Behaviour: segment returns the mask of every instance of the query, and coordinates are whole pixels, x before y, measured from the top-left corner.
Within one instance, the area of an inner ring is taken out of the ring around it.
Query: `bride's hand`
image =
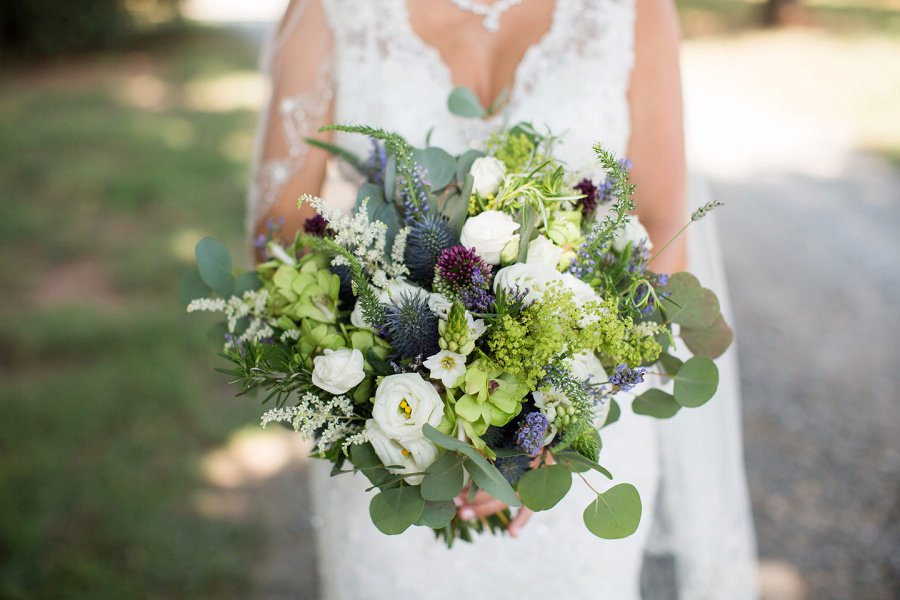
[[[457,515],[464,520],[470,520],[489,516],[508,508],[507,504],[491,496],[482,490],[478,490],[473,499],[470,503],[468,490],[464,490],[455,500],[457,507]],[[507,530],[510,536],[514,538],[518,536],[520,530],[530,519],[532,511],[523,505],[509,524]]]

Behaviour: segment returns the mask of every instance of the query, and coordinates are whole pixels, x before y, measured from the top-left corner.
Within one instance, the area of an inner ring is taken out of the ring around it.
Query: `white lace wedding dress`
[[[487,535],[447,551],[427,529],[413,528],[401,536],[385,537],[370,523],[366,480],[361,476],[329,477],[327,463],[316,464],[312,480],[322,599],[436,599],[469,597],[524,600],[558,593],[566,598],[638,599],[641,567],[648,548],[674,555],[680,600],[754,599],[754,546],[741,453],[735,357],[733,351],[720,359],[721,379],[719,395],[703,408],[682,412],[669,423],[634,415],[625,402],[620,421],[603,430],[601,461],[618,479],[635,484],[644,500],[643,520],[635,536],[610,542],[593,537],[582,524],[582,512],[595,495],[577,479],[569,496],[551,511],[536,514],[517,540]],[[512,122],[528,120],[565,136],[559,155],[571,167],[597,173],[591,146],[599,140],[623,157],[629,141],[628,81],[633,63],[634,0],[556,0],[551,28],[525,55],[518,68],[506,113],[486,122],[455,118],[447,112],[446,99],[453,86],[451,73],[436,50],[426,44],[411,28],[406,0],[311,0],[293,3],[270,48],[274,100],[262,128],[268,138],[259,156],[248,216],[253,224],[267,211],[287,179],[302,169],[306,148],[302,140],[330,116],[334,122],[367,124],[399,132],[415,145],[424,145],[426,132],[433,127],[430,143],[461,153],[506,118]],[[727,301],[713,222],[705,221],[690,232],[691,271]],[[331,165],[321,195],[330,202],[348,208],[355,197],[352,173]],[[341,135],[337,142],[366,156],[369,146],[366,139]],[[702,203],[702,194],[692,193],[692,203]],[[603,489],[610,483],[596,480],[591,483]]]

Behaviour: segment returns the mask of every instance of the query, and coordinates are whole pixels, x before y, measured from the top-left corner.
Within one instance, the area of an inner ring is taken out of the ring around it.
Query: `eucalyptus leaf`
[[[455,452],[447,452],[426,469],[426,474],[421,483],[421,492],[426,501],[446,501],[451,500],[459,494],[464,484],[463,458]]]
[[[621,413],[621,409],[617,401],[613,399],[610,399],[610,407],[608,415],[603,427],[609,426],[619,420]]]
[[[482,118],[488,113],[482,105],[476,94],[470,89],[464,86],[457,86],[452,91],[448,98],[447,107],[452,114],[462,117],[471,118]]]
[[[396,194],[396,177],[397,173],[396,168],[396,159],[393,155],[389,155],[385,166],[384,185],[384,197],[389,202],[393,202]]]
[[[242,296],[245,292],[259,290],[263,284],[257,272],[253,271],[248,271],[238,276],[235,280],[233,294],[237,296]]]
[[[533,469],[525,473],[518,482],[518,491],[523,504],[532,510],[537,511],[548,510],[557,504],[568,492],[571,487],[572,479],[572,472],[563,465],[557,464]]]
[[[675,415],[680,409],[681,405],[675,401],[673,396],[659,389],[652,388],[648,390],[639,396],[633,401],[632,406],[633,411],[637,414],[663,419],[669,418]]]
[[[441,529],[450,523],[456,514],[456,505],[451,501],[426,501],[421,515],[415,524],[421,526],[425,526],[434,529]]]
[[[464,454],[467,458],[464,462],[464,466],[471,476],[474,483],[491,495],[511,506],[521,506],[521,502],[510,485],[500,472],[490,463],[473,447],[457,439],[442,433],[430,425],[425,423],[422,430],[425,437],[442,448]]]
[[[228,251],[221,243],[209,237],[200,240],[195,247],[195,253],[197,260],[197,267],[201,279],[214,291],[224,297],[230,296],[233,290],[232,261]]]
[[[356,470],[360,470],[373,485],[378,485],[389,477],[390,473],[385,469],[370,443],[356,444],[350,446],[350,460]]]
[[[674,378],[674,397],[678,404],[687,407],[698,407],[704,404],[714,396],[718,385],[718,369],[712,360],[705,357],[696,356],[687,360],[678,371]]]
[[[413,152],[415,162],[426,170],[429,185],[431,189],[436,191],[444,188],[454,180],[456,173],[456,162],[453,156],[441,148],[435,147],[428,147],[423,149],[415,149]]]
[[[425,500],[421,497],[418,487],[410,486],[401,486],[382,491],[373,497],[370,503],[369,511],[373,522],[380,531],[388,535],[397,535],[403,532],[418,521],[424,510]]]
[[[439,213],[445,218],[448,227],[456,239],[458,239],[463,225],[468,215],[468,196],[457,193],[450,193],[443,198],[439,206]]]
[[[187,271],[183,274],[178,286],[178,298],[180,303],[186,307],[194,299],[209,297],[213,292],[211,288],[203,280],[198,269],[195,267]]]
[[[668,319],[683,326],[699,328],[705,328],[713,323],[720,310],[719,302],[716,296],[711,290],[703,288],[695,276],[686,272],[679,272],[670,276],[666,289],[670,294],[662,298],[662,304]]]
[[[724,353],[734,340],[734,332],[720,313],[711,325],[702,329],[682,327],[680,334],[686,345],[695,355],[716,359]]]
[[[658,362],[666,373],[673,376],[683,364],[682,360],[670,354],[665,353],[660,355]]]
[[[586,508],[583,514],[584,523],[593,534],[603,539],[621,539],[632,535],[638,528],[641,517],[642,507],[639,493],[633,485],[625,483],[617,485],[598,495],[596,499]]]
[[[554,456],[558,463],[564,466],[573,472],[583,472],[592,469],[600,473],[609,479],[613,479],[613,475],[608,470],[597,463],[573,451],[564,451]]]

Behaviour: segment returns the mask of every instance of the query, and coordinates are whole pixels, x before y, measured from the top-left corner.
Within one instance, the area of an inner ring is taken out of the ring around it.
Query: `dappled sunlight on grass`
[[[263,430],[258,427],[244,429],[232,435],[225,446],[207,453],[202,462],[202,471],[205,478],[210,484],[223,488],[231,488],[242,487],[275,476],[290,465],[297,463],[306,463],[310,448],[309,444],[304,444],[297,434],[282,428]]]
[[[185,98],[184,105],[186,109],[208,112],[226,112],[243,109],[258,110],[262,105],[267,95],[267,87],[262,76],[254,72],[230,74],[211,79],[204,79],[192,81],[186,84],[184,92]]]

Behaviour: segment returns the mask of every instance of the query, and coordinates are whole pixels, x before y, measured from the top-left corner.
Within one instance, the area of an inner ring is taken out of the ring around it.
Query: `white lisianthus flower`
[[[431,311],[441,319],[447,320],[450,310],[453,304],[452,301],[442,294],[438,293],[431,293],[428,298],[428,304]]]
[[[389,468],[390,473],[417,472],[422,472],[434,462],[438,455],[438,448],[427,439],[402,441],[394,439],[387,435],[374,419],[368,419],[365,425],[365,433],[375,452],[384,465],[398,465],[404,468]],[[412,475],[403,479],[410,485],[418,485],[423,480],[424,475]]]
[[[388,437],[403,442],[425,440],[421,430],[426,423],[436,427],[440,424],[443,416],[443,403],[433,385],[414,372],[386,376],[377,388],[372,413],[372,417]]]
[[[599,297],[594,289],[587,283],[569,273],[562,273],[561,280],[565,289],[572,292],[575,301],[580,307],[590,302],[599,300]]]
[[[489,264],[494,265],[500,264],[500,255],[506,245],[511,241],[519,237],[515,232],[519,229],[520,225],[514,222],[511,216],[500,211],[488,210],[467,219],[462,228],[460,236],[460,243],[465,247],[473,250]]]
[[[443,350],[430,357],[422,363],[424,367],[429,368],[431,379],[440,380],[445,387],[449,389],[454,387],[466,371],[465,366],[466,356],[447,350]]]
[[[479,195],[485,197],[496,193],[504,179],[506,172],[506,168],[503,162],[498,159],[493,157],[486,156],[478,158],[473,162],[469,172],[473,177],[473,191]]]
[[[612,244],[614,249],[618,252],[623,252],[630,241],[633,246],[637,246],[641,241],[645,241],[645,245],[648,251],[652,250],[653,246],[647,231],[635,215],[629,215],[626,219],[624,227],[616,231]]]
[[[364,358],[359,349],[341,349],[337,350],[325,349],[323,355],[317,356],[313,359],[314,366],[311,379],[314,385],[332,394],[338,395],[343,394],[359,384],[365,378],[364,367]]]
[[[496,292],[502,289],[508,293],[528,291],[524,299],[527,302],[535,302],[540,300],[551,284],[561,282],[563,274],[559,273],[555,268],[540,264],[517,263],[501,269],[497,272],[494,282],[494,291]]]
[[[557,268],[564,251],[563,249],[555,244],[548,238],[542,235],[538,235],[535,239],[531,240],[528,245],[526,263],[529,264],[539,264],[555,268]]]

